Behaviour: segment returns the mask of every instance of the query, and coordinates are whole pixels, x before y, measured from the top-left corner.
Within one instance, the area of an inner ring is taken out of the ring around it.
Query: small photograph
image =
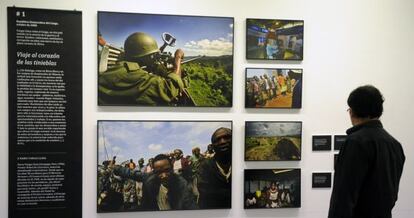
[[[304,28],[304,20],[291,20],[269,19],[247,19],[246,23],[247,25],[246,54],[246,59],[278,60],[303,60]]]
[[[97,205],[98,213],[114,212],[147,211],[186,210],[207,209],[224,209],[231,208],[232,160],[232,121],[98,121]]]
[[[301,169],[249,169],[244,171],[244,208],[247,209],[274,208],[297,208],[301,207]]]
[[[331,187],[332,179],[332,174],[329,172],[317,172],[313,173],[312,174],[312,188],[329,188]]]
[[[191,16],[108,12],[98,12],[98,106],[156,106],[179,107],[232,107],[233,73],[233,30],[234,18],[228,17]]]
[[[332,141],[331,143],[332,139],[331,135],[316,135],[312,136],[312,150],[315,151],[330,151],[332,146],[331,147]]]
[[[294,109],[301,108],[302,104],[302,69],[282,69],[260,68],[246,68],[245,101],[245,108],[290,108]]]
[[[247,121],[245,125],[245,161],[284,161],[301,160],[301,142],[302,122],[298,121],[294,122],[290,121],[268,121],[264,122],[260,121]]]

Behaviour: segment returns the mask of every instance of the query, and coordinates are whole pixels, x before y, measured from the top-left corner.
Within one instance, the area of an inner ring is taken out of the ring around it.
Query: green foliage
[[[196,61],[190,62],[184,65],[183,68],[190,80],[190,84],[188,91],[198,106],[231,106],[232,98],[232,81],[233,61],[232,56],[221,56],[219,57],[204,57]]]
[[[245,142],[246,150],[245,157],[246,155],[246,160],[280,160],[280,157],[276,154],[274,153],[274,149],[279,141],[283,138],[286,138],[292,141],[298,150],[301,150],[300,146],[301,144],[301,138],[296,136],[285,136],[281,137],[275,136],[265,137],[267,136],[260,137],[253,136],[249,137],[246,137]]]

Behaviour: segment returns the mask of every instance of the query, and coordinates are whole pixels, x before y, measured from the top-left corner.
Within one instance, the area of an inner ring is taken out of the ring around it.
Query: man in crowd
[[[131,169],[131,170],[135,169],[136,165],[133,161],[133,159],[130,159],[130,161],[127,165],[127,167]]]
[[[169,156],[162,154],[156,155],[153,160],[153,173],[145,174],[139,171],[132,171],[127,168],[119,167],[114,170],[114,173],[123,177],[132,179],[136,181],[143,181],[143,196],[142,210],[178,210],[197,209],[197,205],[185,179],[181,176],[173,172],[173,165]]]
[[[141,171],[139,172],[144,172],[145,165],[144,164],[145,161],[144,158],[140,158],[138,161],[138,165],[136,166],[136,170]]]
[[[153,170],[153,158],[149,158],[148,163],[145,167],[144,169],[144,173],[151,173]]]
[[[212,146],[215,153],[214,157],[202,161],[199,168],[200,177],[199,178],[198,187],[200,194],[199,205],[201,209],[226,208],[231,208],[231,174],[232,152],[232,131],[228,128],[221,127],[214,132],[211,138]]]
[[[200,152],[200,148],[198,147],[194,147],[192,150],[192,154],[193,154],[190,159],[190,163],[192,174],[191,187],[192,191],[196,198],[197,203],[198,202],[199,196],[198,186],[199,174],[199,168],[200,164],[203,159],[203,157]]]
[[[280,207],[280,200],[279,195],[280,197],[279,189],[276,183],[277,182],[273,182],[272,181],[271,186],[267,191],[267,193],[268,201],[267,206],[271,208],[275,208]]]
[[[185,172],[184,171],[188,169],[188,165],[189,165],[188,161],[184,156],[183,158],[183,153],[181,149],[175,149],[172,155],[173,164],[173,168],[174,172],[175,173],[180,175],[184,173],[185,175]]]

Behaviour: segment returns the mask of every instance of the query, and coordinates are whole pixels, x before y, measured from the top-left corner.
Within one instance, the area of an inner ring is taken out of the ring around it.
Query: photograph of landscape
[[[282,121],[269,121],[265,122],[255,121],[247,121],[245,128],[245,161],[276,161],[301,160],[301,138],[302,122]]]

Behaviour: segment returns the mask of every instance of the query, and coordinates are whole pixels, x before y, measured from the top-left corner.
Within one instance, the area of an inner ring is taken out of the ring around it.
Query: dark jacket
[[[391,217],[391,211],[397,200],[400,179],[402,172],[405,159],[404,153],[400,143],[384,130],[379,120],[372,120],[347,130],[348,137],[340,151],[335,169],[334,184],[331,199],[329,213],[329,218],[352,218],[374,218],[387,218]]]
[[[186,180],[182,177],[175,174],[171,174],[171,176],[168,188],[168,200],[172,210],[183,210],[198,209],[194,199],[195,199],[188,186]],[[160,186],[160,181],[156,175],[152,173],[145,181],[143,185],[143,210],[159,210],[157,202],[157,197],[159,192]]]
[[[159,192],[160,184],[161,184],[156,174],[151,173],[149,174],[145,174],[137,170],[130,170],[129,168],[119,167],[114,170],[115,174],[127,178],[143,182],[143,210],[150,210],[152,211],[159,210],[157,201],[157,197]],[[195,202],[194,197],[185,179],[181,176],[177,175],[173,173],[170,179],[168,191],[168,199],[172,210],[180,210],[199,209]]]
[[[227,208],[231,208],[231,175],[228,181],[220,172],[217,166],[214,158],[206,159],[201,162],[199,169],[199,178],[198,187],[200,195],[199,204],[201,209],[212,209]]]
[[[145,105],[149,106],[170,105],[176,101],[179,95],[184,88],[184,83],[181,77],[173,72],[169,72],[166,76],[159,76],[163,73],[157,72],[148,72],[139,66],[138,63],[121,61],[117,63],[114,67],[109,69],[105,72],[100,74],[98,80],[98,100],[100,104],[107,105]]]

